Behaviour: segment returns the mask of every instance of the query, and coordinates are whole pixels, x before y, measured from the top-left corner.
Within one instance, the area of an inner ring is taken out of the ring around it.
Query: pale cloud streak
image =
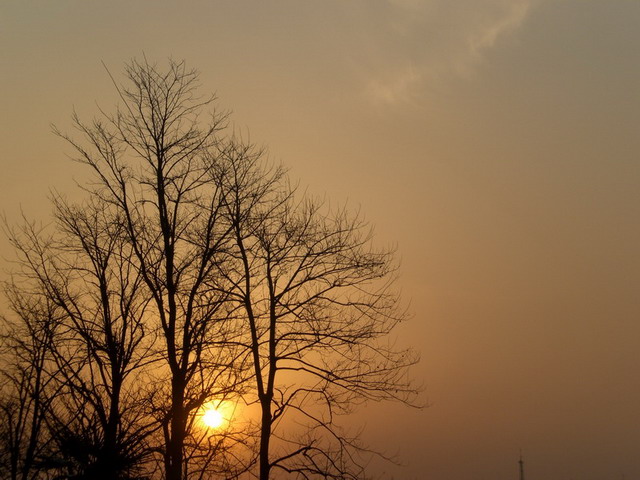
[[[411,100],[411,93],[423,80],[423,76],[413,65],[409,65],[400,72],[396,72],[386,78],[371,78],[367,87],[366,92],[376,103],[391,104],[397,104],[406,103]]]
[[[369,62],[366,70],[366,94],[373,103],[383,105],[404,105],[415,101],[429,90],[440,87],[442,83],[455,77],[464,77],[472,75],[490,50],[500,42],[505,41],[523,25],[536,0],[458,0],[454,2],[447,0],[387,0],[384,15],[388,16],[386,36],[371,45]]]
[[[512,2],[507,11],[506,14],[496,19],[494,23],[485,26],[469,38],[470,52],[476,55],[481,55],[482,51],[494,46],[498,38],[519,28],[522,24],[526,17],[530,7],[530,2],[522,0],[518,2]]]

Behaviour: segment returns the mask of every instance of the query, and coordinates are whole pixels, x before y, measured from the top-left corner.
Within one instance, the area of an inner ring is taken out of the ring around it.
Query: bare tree
[[[163,343],[156,351],[167,372],[170,387],[166,392],[154,394],[150,401],[163,430],[164,442],[160,448],[167,480],[178,480],[189,476],[189,464],[185,460],[185,449],[190,431],[190,420],[204,402],[213,397],[230,395],[238,381],[239,353],[229,338],[235,334],[233,322],[226,321],[226,298],[220,292],[207,289],[204,281],[215,268],[229,241],[229,228],[221,219],[222,200],[219,189],[208,180],[208,172],[216,162],[215,152],[220,141],[219,133],[225,124],[225,115],[214,113],[205,123],[200,116],[213,99],[200,99],[196,93],[198,84],[196,71],[187,70],[183,62],[170,62],[168,69],[163,71],[145,60],[141,62],[134,61],[126,67],[127,85],[116,86],[122,103],[114,114],[103,113],[102,117],[89,124],[73,118],[84,139],[79,141],[60,133],[77,151],[76,159],[92,169],[96,182],[87,187],[88,192],[116,212],[132,256],[128,261],[135,276],[139,277],[154,307],[149,316]]]
[[[41,460],[49,454],[51,446],[51,439],[47,432],[46,420],[51,410],[51,404],[56,392],[56,383],[46,367],[52,362],[52,342],[58,321],[57,310],[53,303],[39,296],[25,295],[8,282],[4,287],[14,316],[2,318],[1,354],[3,361],[3,367],[0,373],[2,387],[0,403],[0,474],[3,478],[14,480],[30,480],[42,477],[44,471]]]
[[[364,448],[340,429],[335,417],[351,410],[364,400],[394,400],[411,404],[417,391],[407,376],[407,369],[418,360],[414,352],[393,347],[389,336],[404,316],[393,288],[394,268],[392,251],[373,249],[371,228],[356,214],[350,214],[346,209],[332,210],[321,202],[298,197],[288,185],[281,168],[265,168],[261,152],[239,142],[231,142],[224,153],[230,167],[221,182],[225,187],[225,212],[233,229],[233,262],[223,264],[219,275],[230,287],[228,297],[243,313],[248,331],[246,343],[251,353],[255,398],[260,407],[259,436],[259,479],[273,478],[275,469],[297,478],[360,478],[363,473],[357,456]]]
[[[413,352],[395,348],[389,337],[405,317],[393,288],[393,251],[373,248],[371,230],[359,215],[310,199],[290,188],[285,170],[266,164],[264,151],[225,133],[227,115],[216,113],[204,118],[213,98],[199,98],[197,73],[172,60],[165,70],[145,61],[132,61],[125,69],[126,81],[121,87],[114,81],[121,103],[114,113],[105,112],[89,123],[74,116],[75,136],[55,130],[74,150],[73,158],[89,168],[93,179],[82,185],[90,197],[76,206],[55,195],[56,224],[51,237],[29,224],[11,238],[20,255],[23,280],[16,289],[55,310],[55,340],[51,341],[46,372],[56,390],[41,417],[47,421],[48,468],[62,478],[164,478],[168,480],[234,478],[246,473],[263,480],[283,475],[293,478],[357,479],[364,476],[360,455],[367,450],[336,421],[364,401],[391,400],[412,403],[416,390],[407,377],[407,370],[417,359]],[[213,401],[243,402],[259,410],[258,421],[247,430],[234,426],[212,435],[197,424],[203,404]]]
[[[26,222],[21,230],[11,229],[9,236],[19,254],[19,273],[20,287],[14,285],[15,297],[24,296],[55,306],[57,314],[56,335],[49,339],[50,360],[45,371],[42,364],[38,368],[42,375],[46,370],[56,387],[56,395],[51,399],[47,423],[48,433],[54,446],[45,464],[53,471],[64,472],[74,478],[137,478],[144,459],[149,453],[144,441],[154,428],[148,421],[143,421],[138,398],[140,394],[139,376],[141,368],[150,362],[150,349],[153,343],[153,333],[145,329],[144,320],[149,299],[141,289],[141,279],[131,267],[132,251],[124,241],[122,223],[100,199],[90,200],[81,207],[72,207],[57,196],[54,201],[57,222],[53,232],[45,232]],[[37,339],[37,323],[30,327],[33,332],[33,339]]]

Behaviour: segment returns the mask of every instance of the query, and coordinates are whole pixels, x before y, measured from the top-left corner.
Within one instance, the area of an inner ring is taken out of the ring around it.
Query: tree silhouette
[[[100,116],[89,123],[74,115],[75,135],[53,130],[73,148],[73,159],[90,169],[91,178],[81,185],[88,197],[75,205],[54,194],[55,225],[46,230],[29,223],[6,230],[18,254],[18,270],[9,289],[16,321],[27,334],[7,330],[4,355],[12,361],[11,385],[3,395],[2,410],[12,434],[0,458],[7,471],[33,472],[19,478],[162,478],[172,480],[218,477],[364,479],[359,438],[343,429],[338,419],[365,401],[392,400],[412,404],[417,390],[407,378],[407,369],[418,360],[413,351],[394,348],[389,336],[405,316],[394,288],[395,268],[392,251],[374,248],[371,229],[358,214],[312,199],[291,187],[285,169],[269,163],[264,151],[228,132],[225,113],[206,113],[214,99],[198,97],[198,75],[180,62],[170,61],[165,70],[143,59],[126,65],[124,85],[114,83],[121,102],[113,114],[100,109]],[[197,423],[203,406],[211,401],[246,405],[245,419],[213,434]],[[24,334],[28,342],[16,342]]]
[[[16,315],[2,318],[2,328],[1,345],[4,362],[0,375],[1,380],[0,419],[0,475],[11,480],[27,480],[38,478],[43,469],[41,463],[51,450],[51,440],[46,427],[46,422],[51,412],[51,403],[57,391],[54,378],[46,366],[52,362],[52,341],[58,321],[55,305],[45,298],[38,296],[26,295],[9,283],[4,286],[10,306]]]
[[[140,290],[141,280],[130,268],[131,252],[123,240],[121,225],[100,200],[92,199],[80,208],[69,206],[59,197],[54,199],[57,227],[51,236],[27,223],[21,230],[11,230],[10,238],[19,253],[20,271],[16,278],[32,286],[27,298],[53,307],[56,319],[55,328],[47,339],[48,363],[37,366],[39,374],[46,375],[56,392],[49,394],[47,427],[51,445],[49,456],[40,460],[49,470],[64,472],[72,478],[138,478],[137,471],[141,459],[148,453],[144,447],[145,439],[155,428],[151,423],[140,421],[141,411],[137,401],[140,388],[133,378],[149,360],[150,337],[145,338],[144,318],[149,300]],[[37,334],[38,316],[21,314],[25,324]],[[27,294],[14,283],[15,299]]]
[[[416,389],[407,378],[407,368],[418,360],[411,350],[398,350],[388,343],[388,336],[405,315],[398,305],[399,299],[392,289],[394,268],[391,251],[372,248],[372,231],[359,216],[344,209],[333,210],[321,202],[299,196],[289,186],[281,169],[267,168],[260,161],[261,151],[233,143],[227,155],[230,170],[221,180],[226,192],[226,213],[233,228],[233,261],[222,265],[218,277],[231,287],[228,297],[243,313],[248,331],[246,343],[251,352],[253,394],[260,407],[259,448],[259,479],[266,480],[276,468],[280,479],[285,472],[296,478],[360,478],[362,468],[357,459],[361,445],[342,431],[336,419],[365,400],[398,400],[409,404],[415,399]],[[294,421],[299,428],[290,428]]]
[[[76,148],[78,161],[87,165],[94,171],[96,182],[87,189],[116,213],[132,255],[130,265],[145,287],[153,311],[151,316],[157,323],[151,327],[164,343],[157,356],[169,372],[169,381],[165,392],[152,397],[152,407],[161,414],[159,419],[164,437],[162,450],[166,479],[175,480],[188,477],[188,465],[184,460],[191,416],[211,396],[228,395],[238,380],[238,353],[230,340],[234,333],[234,323],[226,321],[224,296],[206,289],[204,281],[219,261],[228,240],[228,226],[220,221],[221,198],[218,189],[208,181],[207,173],[216,162],[215,152],[220,140],[218,133],[224,125],[225,116],[214,113],[204,128],[199,116],[212,99],[201,99],[196,95],[197,75],[181,62],[170,62],[168,70],[162,72],[146,61],[130,63],[126,69],[127,85],[116,88],[123,103],[114,114],[103,113],[102,119],[86,124],[75,118],[76,127],[83,133],[85,145],[66,135],[60,134]]]

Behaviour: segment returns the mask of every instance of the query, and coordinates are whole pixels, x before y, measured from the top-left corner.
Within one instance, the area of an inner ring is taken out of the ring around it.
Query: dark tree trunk
[[[261,401],[262,416],[261,421],[261,432],[259,458],[260,472],[259,480],[269,480],[270,468],[271,466],[269,460],[269,444],[271,436],[271,424],[272,420],[270,408],[271,403],[270,399],[264,397]]]
[[[175,379],[172,383],[172,414],[170,426],[170,439],[167,444],[168,463],[167,467],[167,480],[182,480],[183,466],[183,458],[184,454],[183,450],[185,437],[186,413],[184,407],[184,386],[182,381]]]

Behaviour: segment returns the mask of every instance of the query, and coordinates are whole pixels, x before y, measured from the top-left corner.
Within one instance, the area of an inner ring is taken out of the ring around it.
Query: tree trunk
[[[167,446],[169,461],[167,472],[167,480],[182,480],[183,456],[183,447],[185,435],[184,435],[186,420],[184,406],[184,387],[182,382],[175,380],[172,383],[172,414],[170,426],[170,439]]]
[[[270,408],[271,404],[270,400],[265,397],[261,399],[262,416],[261,423],[261,427],[260,450],[259,455],[260,473],[259,480],[269,480],[270,471],[269,452],[269,443],[271,435],[271,424],[272,420]]]

